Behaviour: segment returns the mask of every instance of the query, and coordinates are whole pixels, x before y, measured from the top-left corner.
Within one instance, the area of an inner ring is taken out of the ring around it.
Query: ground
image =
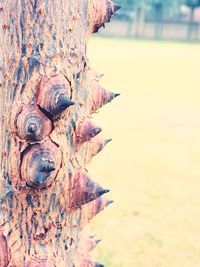
[[[103,240],[92,255],[109,267],[200,267],[200,102],[200,46],[178,43],[132,41],[128,40],[94,38],[90,43],[89,52],[92,64],[98,71],[106,73],[101,83],[106,87],[116,92],[121,92],[122,96],[101,109],[99,113],[93,116],[96,122],[103,127],[103,136],[113,138],[113,142],[106,147],[88,166],[91,176],[111,191],[107,196],[116,202],[95,218],[86,231],[93,234],[97,233],[97,237]]]

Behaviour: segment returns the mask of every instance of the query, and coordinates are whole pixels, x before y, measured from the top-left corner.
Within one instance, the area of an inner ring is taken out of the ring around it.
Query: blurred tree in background
[[[156,7],[161,6],[169,6],[172,8],[177,7],[175,6],[184,4],[191,8],[195,9],[196,8],[200,6],[200,0],[117,0],[116,2],[121,5],[123,9],[129,9],[133,8],[142,3],[144,3],[148,5]]]
[[[185,5],[187,5],[190,9],[190,17],[188,31],[188,40],[191,40],[192,38],[192,31],[194,19],[194,13],[196,8],[200,6],[200,0],[186,0],[184,1]]]
[[[122,11],[120,17],[122,19],[129,21],[128,33],[135,22],[136,31],[135,32],[135,37],[141,36],[141,32],[142,32],[145,26],[145,21],[151,20],[155,22],[154,38],[157,39],[161,39],[162,37],[163,25],[163,21],[170,21],[168,20],[177,21],[180,17],[180,9],[183,5],[189,8],[187,20],[188,24],[188,40],[191,40],[195,29],[194,20],[195,9],[200,7],[200,0],[117,0],[116,2],[122,7]]]
[[[185,3],[185,4],[191,8],[192,9],[194,9],[200,6],[200,0],[186,0]]]

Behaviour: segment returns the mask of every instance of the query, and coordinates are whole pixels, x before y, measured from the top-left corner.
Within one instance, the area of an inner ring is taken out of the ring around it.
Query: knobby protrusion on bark
[[[76,173],[73,179],[73,183],[71,186],[71,195],[69,203],[69,208],[77,208],[85,204],[98,198],[104,194],[109,192],[109,190],[107,189],[102,188],[99,184],[91,180],[88,175],[86,171],[85,171],[81,169],[76,172]]]
[[[97,0],[95,1],[94,2],[94,6],[95,10],[94,15],[92,22],[92,32],[94,33],[98,32],[98,31],[100,28],[105,26],[105,23],[111,22],[110,21],[111,18],[120,8],[121,7],[115,4],[110,0]]]
[[[39,190],[49,187],[54,181],[61,166],[62,155],[59,147],[54,143],[50,139],[40,144],[35,144],[31,145],[27,148],[25,150],[22,154],[21,170],[21,174],[22,180],[26,182],[27,186],[29,186]]]
[[[100,83],[95,82],[93,86],[95,87],[93,88],[91,88],[90,105],[90,112],[93,113],[97,111],[100,108],[110,102],[115,98],[121,94],[111,92],[105,89],[98,84]]]
[[[98,82],[100,81],[100,79],[105,75],[102,73],[98,73],[97,71],[93,70],[91,70],[91,76],[94,76],[94,80]]]
[[[80,145],[81,144],[87,141],[89,141],[101,132],[102,129],[95,124],[94,122],[89,119],[85,119],[84,121],[79,123],[76,128],[75,135],[76,143]]]
[[[61,74],[59,74],[48,78],[46,77],[42,78],[38,86],[38,90],[36,96],[36,102],[41,108],[43,110],[52,116],[54,116],[58,115],[65,110],[70,106],[75,104],[71,99],[71,87],[69,82],[65,76]]]
[[[83,233],[82,232],[79,236],[78,249],[82,255],[83,254],[86,255],[90,253],[97,245],[101,240],[95,240],[95,239],[90,237]]]
[[[80,219],[80,229],[83,229],[96,215],[109,205],[113,203],[113,201],[112,200],[108,200],[103,197],[101,197],[94,200],[95,201],[90,202],[85,205],[81,207],[82,213],[82,215]],[[78,210],[73,212],[76,216],[77,212],[79,215]]]
[[[101,152],[106,145],[112,141],[112,139],[104,139],[101,137],[98,136],[94,138],[90,141],[88,151],[85,159],[86,163],[86,164],[90,162],[94,156],[95,156],[100,152]]]
[[[40,141],[42,140],[51,133],[52,129],[52,123],[44,113],[40,111],[40,109],[36,106],[34,102],[27,106],[23,106],[18,114],[17,113],[16,124],[17,134],[20,139],[27,141]]]

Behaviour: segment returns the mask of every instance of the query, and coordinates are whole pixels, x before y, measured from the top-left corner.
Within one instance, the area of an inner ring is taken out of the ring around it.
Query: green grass
[[[90,41],[89,52],[92,66],[101,73],[106,73],[100,84],[113,91],[122,93],[121,97],[101,109],[99,113],[94,115],[95,122],[102,126],[104,137],[113,137],[113,142],[106,147],[104,151],[94,158],[88,167],[91,176],[102,185],[112,190],[107,196],[116,202],[95,218],[86,231],[104,239],[92,255],[108,267],[200,267],[200,261],[200,46],[180,43],[151,42],[96,38]]]

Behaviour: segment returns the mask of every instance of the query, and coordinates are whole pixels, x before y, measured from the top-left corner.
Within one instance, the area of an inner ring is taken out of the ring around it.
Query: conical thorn
[[[115,13],[122,7],[116,4],[113,5],[114,13]]]
[[[122,94],[118,93],[112,93],[114,94],[114,98],[120,96]]]
[[[95,136],[99,134],[102,130],[100,127],[94,129]]]
[[[31,123],[28,127],[28,132],[32,134],[36,132],[37,131],[37,127],[36,123]]]
[[[65,95],[63,94],[61,94],[58,99],[58,102],[57,103],[61,109],[65,109],[70,106],[75,105],[75,103],[69,98]]]
[[[112,200],[107,200],[106,202],[106,206],[108,206],[113,203],[115,202]]]
[[[72,185],[71,186],[71,197],[69,203],[69,208],[71,209],[75,209],[92,201],[99,198],[104,194],[109,192],[110,190],[102,188],[100,185],[89,178],[87,173],[79,168],[74,176],[74,181]]]
[[[112,141],[112,139],[106,139],[105,141],[105,145],[106,145]]]
[[[84,121],[79,123],[76,129],[75,134],[76,142],[80,144],[85,142],[88,141],[89,141],[97,135],[102,131],[102,129],[91,121],[92,120],[85,119]]]
[[[103,267],[105,266],[99,263],[97,263],[96,262],[95,267]]]
[[[99,197],[106,193],[110,192],[110,190],[101,188],[102,189],[97,190],[97,194]]]

